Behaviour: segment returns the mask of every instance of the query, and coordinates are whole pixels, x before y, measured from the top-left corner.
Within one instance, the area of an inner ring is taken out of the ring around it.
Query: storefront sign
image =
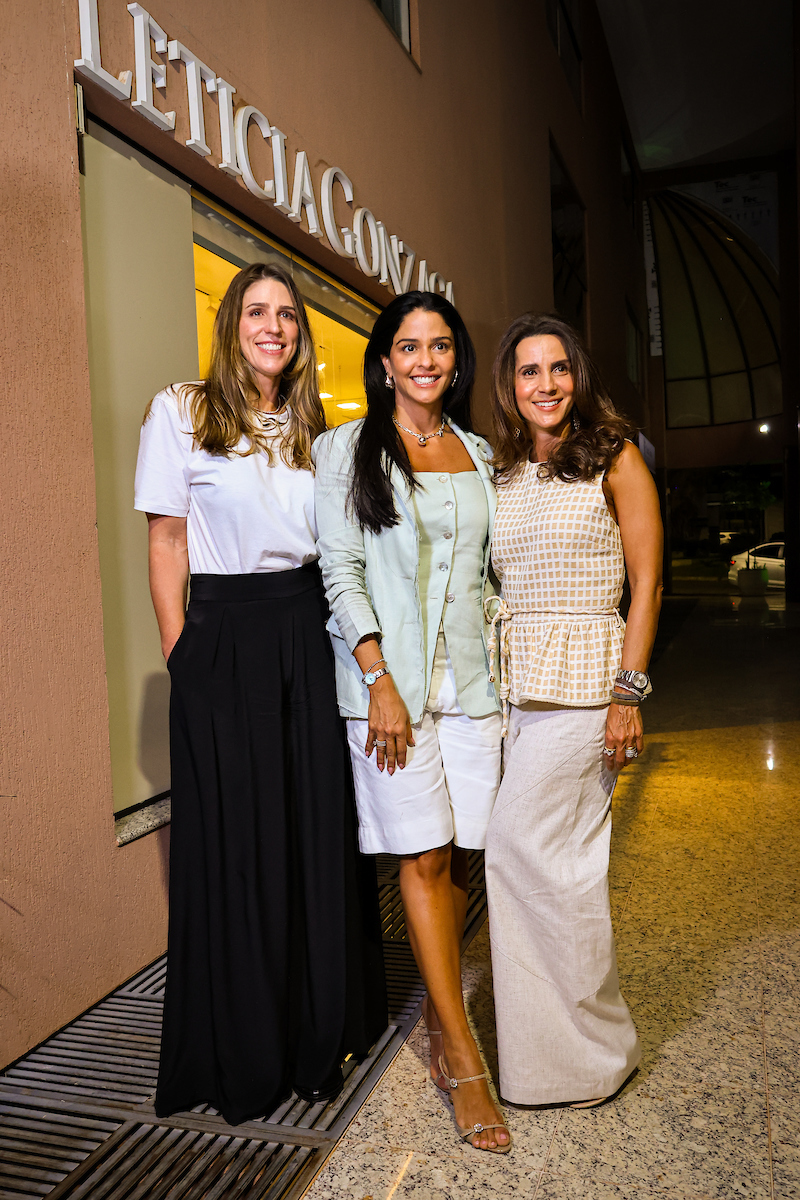
[[[399,295],[413,288],[438,292],[453,300],[453,285],[435,271],[429,271],[426,259],[418,262],[415,252],[381,223],[368,208],[355,206],[354,186],[344,171],[337,167],[328,167],[315,187],[305,150],[295,152],[291,187],[285,134],[273,125],[257,107],[247,104],[234,108],[235,89],[179,41],[171,38],[138,2],[126,5],[132,19],[134,68],[115,77],[101,65],[97,0],[79,0],[81,56],[73,65],[117,99],[131,102],[131,107],[165,133],[175,130],[176,111],[163,112],[153,104],[154,88],[167,92],[166,60],[184,63],[188,104],[189,137],[185,144],[204,158],[213,154],[206,140],[203,90],[218,97],[220,170],[239,179],[252,194],[273,206],[293,223],[305,220],[311,236],[328,242],[335,254],[353,260],[366,277],[376,277]],[[252,166],[248,137],[254,127],[271,149],[272,178],[259,181]],[[336,191],[352,211],[352,226],[339,226],[335,214],[334,198]]]

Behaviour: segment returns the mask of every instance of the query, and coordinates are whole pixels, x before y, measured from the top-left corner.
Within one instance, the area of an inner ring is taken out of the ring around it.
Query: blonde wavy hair
[[[242,269],[231,281],[215,318],[210,366],[206,380],[185,385],[181,390],[182,401],[187,405],[194,433],[194,446],[215,455],[237,454],[244,456],[263,450],[271,463],[273,450],[255,411],[260,394],[253,371],[241,351],[239,327],[246,291],[259,280],[274,280],[284,285],[290,294],[297,318],[299,336],[295,354],[281,378],[280,393],[289,406],[289,417],[280,449],[281,458],[291,468],[312,470],[311,447],[316,437],[326,430],[325,414],[319,397],[316,354],[305,306],[292,276],[281,266],[258,262]],[[247,449],[237,449],[243,437],[250,443]]]

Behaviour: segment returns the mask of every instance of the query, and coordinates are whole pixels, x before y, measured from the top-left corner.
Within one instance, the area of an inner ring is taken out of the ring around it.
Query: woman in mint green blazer
[[[365,353],[366,418],[324,433],[315,444],[315,496],[320,564],[332,615],[328,625],[335,653],[338,700],[347,728],[355,781],[361,851],[400,855],[400,884],[410,941],[428,992],[424,1013],[431,1041],[431,1077],[452,1098],[460,1134],[477,1149],[505,1153],[512,1142],[490,1096],[477,1047],[468,1026],[462,998],[460,951],[467,905],[469,849],[482,849],[500,777],[500,712],[490,673],[482,600],[493,591],[489,576],[489,547],[495,504],[489,446],[471,430],[470,401],[474,375],[474,349],[462,320],[450,302],[432,293],[413,292],[396,298],[378,318]]]

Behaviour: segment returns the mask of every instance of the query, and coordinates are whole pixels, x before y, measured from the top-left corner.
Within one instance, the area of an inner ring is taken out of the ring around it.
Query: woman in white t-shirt
[[[151,592],[172,685],[170,717],[172,784],[169,957],[156,1111],[160,1117],[209,1102],[232,1124],[269,1113],[293,1092],[312,1103],[335,1096],[342,1084],[343,1055],[364,1056],[385,1027],[386,1011],[374,875],[357,855],[348,757],[337,709],[326,606],[317,564],[311,443],[326,426],[318,394],[315,353],[306,311],[291,276],[280,267],[256,262],[235,276],[218,310],[208,379],[174,386],[154,397],[142,426],[134,506],[148,514]]]

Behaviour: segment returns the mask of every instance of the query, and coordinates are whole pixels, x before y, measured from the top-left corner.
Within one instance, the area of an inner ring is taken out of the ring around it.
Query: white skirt
[[[444,638],[440,633],[435,651],[429,696],[421,721],[413,726],[415,745],[408,748],[406,767],[391,774],[377,769],[375,752],[367,759],[365,751],[369,722],[362,719],[347,719],[347,737],[352,761],[359,826],[359,842],[362,853],[416,854],[453,842],[460,847],[482,850],[501,775],[501,714],[497,712],[476,719],[465,714],[458,703],[454,674]]]
[[[611,798],[616,778],[601,762],[607,708],[556,709],[542,705],[511,706],[504,775],[486,838],[486,868],[501,1094],[512,1103],[535,1105],[591,1099],[614,1094],[638,1063],[641,1051],[634,1026],[619,989],[607,880],[611,831]]]

